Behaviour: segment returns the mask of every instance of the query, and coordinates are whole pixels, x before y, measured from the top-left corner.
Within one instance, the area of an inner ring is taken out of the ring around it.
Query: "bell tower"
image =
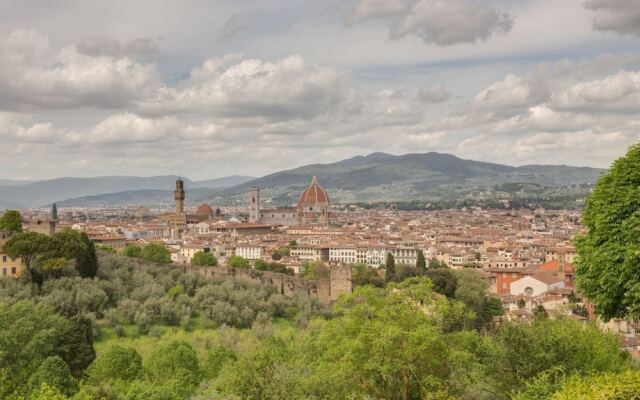
[[[184,183],[179,177],[176,181],[176,189],[174,192],[175,205],[176,209],[175,211],[177,217],[184,214],[184,202],[185,198]]]
[[[260,223],[260,189],[255,186],[251,186],[249,190],[249,223]]]

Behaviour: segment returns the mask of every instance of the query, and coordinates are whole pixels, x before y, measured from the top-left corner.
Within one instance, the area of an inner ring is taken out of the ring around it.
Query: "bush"
[[[226,261],[226,266],[229,268],[238,268],[247,269],[251,268],[251,264],[250,264],[249,260],[246,259],[240,256],[230,256]]]
[[[142,365],[142,359],[135,349],[121,346],[116,344],[112,346],[97,358],[87,371],[90,382],[99,383],[114,380],[131,381],[140,378],[143,372]]]
[[[148,370],[150,378],[153,382],[161,384],[168,382],[174,382],[178,385],[193,389],[199,384],[202,378],[202,373],[198,361],[197,353],[186,342],[174,341],[157,349],[151,356],[148,365]]]
[[[197,266],[217,266],[218,262],[216,258],[209,252],[198,251],[194,255],[191,260],[191,264]]]

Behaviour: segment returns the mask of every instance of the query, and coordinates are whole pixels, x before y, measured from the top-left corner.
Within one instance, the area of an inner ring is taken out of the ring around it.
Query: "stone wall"
[[[130,262],[140,265],[159,265],[182,269],[185,272],[199,274],[209,278],[238,279],[256,282],[275,287],[283,296],[290,297],[297,292],[305,293],[316,298],[322,303],[327,305],[335,302],[340,294],[352,292],[351,270],[350,266],[337,266],[331,267],[330,280],[305,280],[295,276],[267,271],[260,271],[252,269],[237,269],[222,267],[204,267],[176,264],[160,264],[146,261],[141,259],[119,256],[126,258]]]

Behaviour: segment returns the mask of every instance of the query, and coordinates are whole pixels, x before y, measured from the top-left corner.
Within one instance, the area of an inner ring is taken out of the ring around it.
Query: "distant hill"
[[[0,187],[7,186],[17,186],[24,185],[30,183],[30,181],[24,180],[14,180],[4,179],[0,179]]]
[[[135,200],[132,204],[146,204],[148,195],[150,200],[157,198],[158,193],[152,191],[166,191],[170,195],[178,177],[171,175],[166,176],[143,177],[127,176],[111,176],[84,178],[67,177],[50,180],[32,182],[24,184],[6,185],[0,185],[0,208],[21,207],[37,207],[49,204],[55,201],[60,202],[67,199],[84,198],[106,194],[134,191],[143,192],[130,198]],[[217,189],[245,182],[254,178],[239,176],[231,176],[202,181],[194,181],[183,177],[186,189],[206,188]],[[101,204],[107,201],[97,198],[93,199]],[[207,194],[211,195],[214,191],[208,190]],[[113,205],[129,204],[117,202]],[[128,196],[120,196],[124,199]],[[112,196],[113,199],[119,196]]]
[[[248,176],[235,175],[231,176],[212,179],[192,182],[193,186],[197,187],[206,188],[225,188],[234,186],[239,185],[252,180],[256,178]]]
[[[157,206],[164,205],[173,206],[174,202],[174,191],[168,190],[146,189],[148,190],[134,190],[80,197],[64,200],[57,203],[58,207],[109,207],[127,205],[152,205]],[[219,189],[207,188],[187,188],[187,204],[193,204],[199,201],[203,201],[216,195]]]
[[[421,199],[440,199],[462,195],[476,188],[493,187],[502,183],[527,183],[550,187],[594,183],[605,170],[596,168],[547,165],[530,165],[518,167],[462,159],[453,155],[431,152],[422,154],[409,154],[397,156],[384,153],[374,153],[367,156],[359,156],[329,164],[314,164],[279,172],[257,179],[253,183],[257,186],[263,188],[263,198],[271,198],[274,202],[284,204],[293,204],[301,190],[309,183],[312,176],[317,175],[319,181],[329,192],[332,199],[342,202],[361,201],[403,201]],[[250,182],[222,190],[221,195],[227,197],[235,197],[247,191]]]
[[[244,203],[249,186],[254,184],[261,188],[264,201],[279,205],[290,205],[295,203],[301,190],[308,185],[313,175],[317,175],[320,183],[326,188],[334,202],[404,201],[415,200],[454,200],[478,195],[489,196],[526,190],[532,193],[543,193],[545,188],[557,188],[570,185],[594,184],[605,169],[556,165],[529,165],[518,167],[462,159],[453,155],[437,153],[394,155],[379,152],[327,164],[313,164],[275,173],[256,179],[245,176],[232,176],[194,182],[184,177],[188,205],[206,201],[215,204]],[[13,207],[33,207],[47,205],[56,200],[62,206],[93,206],[135,204],[171,204],[176,176],[137,177],[125,176],[89,178],[62,178],[0,187],[0,208]]]

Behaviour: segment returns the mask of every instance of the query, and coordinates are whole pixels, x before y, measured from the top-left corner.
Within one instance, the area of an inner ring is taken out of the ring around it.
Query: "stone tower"
[[[249,190],[249,223],[260,223],[260,190],[257,186],[252,186]]]
[[[175,212],[176,216],[184,215],[184,202],[185,198],[184,183],[179,177],[176,181],[176,189],[174,192],[175,205],[176,209]]]
[[[186,231],[186,216],[184,212],[184,202],[185,198],[184,183],[179,177],[176,181],[176,190],[174,191],[175,207],[175,213],[171,217],[171,234],[172,238],[177,239],[182,238],[182,233]]]

